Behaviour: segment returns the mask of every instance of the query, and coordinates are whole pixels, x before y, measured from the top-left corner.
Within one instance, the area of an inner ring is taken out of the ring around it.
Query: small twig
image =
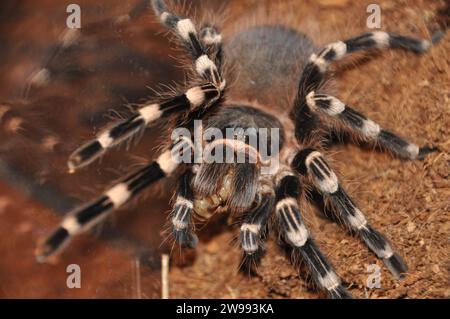
[[[142,299],[141,282],[140,262],[139,258],[136,258],[135,261],[135,269],[136,287],[136,295],[137,299]]]
[[[169,270],[169,255],[164,253],[161,257],[161,266],[162,286],[162,299],[169,299],[169,280],[168,276]]]

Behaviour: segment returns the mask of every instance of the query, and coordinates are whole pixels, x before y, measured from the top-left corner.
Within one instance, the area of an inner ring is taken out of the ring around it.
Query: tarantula
[[[430,41],[379,31],[367,33],[317,49],[313,41],[304,34],[283,26],[261,25],[242,30],[223,45],[221,35],[214,24],[205,24],[198,30],[191,19],[178,17],[168,8],[163,0],[152,0],[153,10],[163,25],[173,32],[192,60],[192,72],[197,76],[180,94],[142,105],[129,117],[119,121],[76,150],[69,158],[68,167],[72,172],[86,166],[110,149],[138,134],[141,130],[164,118],[175,118],[174,128],[183,126],[194,133],[196,120],[203,120],[202,133],[214,128],[222,132],[232,128],[236,134],[222,138],[213,138],[201,144],[214,155],[231,152],[234,157],[243,156],[246,161],[226,163],[211,161],[201,157],[199,161],[180,162],[179,157],[187,154],[191,160],[196,141],[185,136],[175,140],[153,161],[124,177],[99,197],[67,214],[55,231],[38,246],[36,253],[38,261],[43,261],[60,251],[75,235],[89,229],[158,180],[170,176],[178,176],[179,184],[170,218],[173,237],[181,246],[195,247],[198,241],[194,228],[194,218],[207,219],[219,212],[227,211],[240,221],[240,243],[243,251],[244,265],[251,265],[263,256],[268,229],[273,227],[279,235],[280,243],[291,248],[292,252],[300,256],[310,273],[315,284],[332,298],[351,298],[331,264],[320,251],[302,218],[299,202],[308,198],[303,195],[308,188],[319,192],[345,228],[360,237],[372,252],[381,259],[396,278],[401,278],[407,270],[407,265],[383,235],[372,227],[364,215],[339,182],[336,174],[328,163],[324,154],[323,140],[337,125],[366,141],[375,143],[403,159],[420,160],[436,149],[428,146],[420,147],[386,130],[362,114],[330,94],[328,85],[330,65],[357,51],[398,48],[420,54],[426,52],[444,33],[436,33]],[[259,129],[279,129],[278,139],[268,138],[262,148],[271,150],[265,153],[249,142],[254,137],[262,139]],[[281,102],[285,97],[281,96],[290,83],[298,83],[293,104],[289,110]],[[279,165],[268,167],[272,160],[279,160]],[[228,87],[227,80],[234,78],[234,85]],[[271,91],[276,98],[267,98],[267,91]],[[241,132],[252,129],[252,134],[246,135]]]

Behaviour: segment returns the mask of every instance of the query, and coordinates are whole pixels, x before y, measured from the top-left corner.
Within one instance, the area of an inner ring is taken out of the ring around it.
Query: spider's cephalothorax
[[[253,106],[226,104],[206,120],[205,132],[212,128],[221,132],[224,138],[217,138],[206,143],[203,155],[204,162],[196,167],[196,174],[192,184],[195,198],[194,205],[194,211],[200,216],[208,218],[218,209],[237,213],[247,211],[254,203],[258,187],[262,178],[260,171],[263,166],[269,169],[269,165],[279,154],[279,150],[284,144],[282,124],[273,116]],[[269,130],[276,129],[276,140],[271,141],[271,136],[267,134],[267,138],[259,133],[259,129]],[[227,161],[226,156],[227,150],[233,157]],[[215,158],[208,161],[208,157],[213,155],[222,155]],[[258,148],[259,143],[263,143],[262,148]],[[242,161],[238,161],[238,156],[242,156]],[[226,135],[227,131],[234,133]],[[257,141],[256,145],[250,141]],[[276,144],[276,148],[272,147]]]
[[[407,270],[407,266],[385,237],[371,226],[364,215],[339,182],[336,174],[326,160],[321,141],[338,126],[365,140],[378,144],[402,158],[414,160],[421,159],[433,149],[428,147],[419,147],[382,128],[376,123],[328,93],[326,85],[330,65],[354,52],[371,49],[400,48],[417,53],[425,53],[442,34],[435,35],[432,42],[380,31],[368,33],[316,49],[312,40],[297,31],[280,26],[257,26],[239,32],[222,45],[222,37],[214,26],[206,25],[198,30],[190,19],[177,17],[162,0],[153,0],[153,8],[160,21],[176,35],[192,59],[196,80],[181,94],[139,107],[132,115],[100,133],[96,138],[80,147],[71,155],[68,165],[70,170],[75,171],[92,162],[106,151],[135,135],[141,130],[162,118],[174,117],[191,131],[195,131],[195,120],[203,120],[202,133],[214,128],[221,132],[234,128],[235,135],[211,138],[202,144],[212,157],[227,150],[237,157],[242,154],[245,162],[225,162],[209,161],[202,156],[201,160],[180,164],[174,155],[195,148],[195,142],[190,138],[180,138],[169,146],[153,161],[136,171],[132,172],[98,198],[76,209],[65,217],[60,225],[37,249],[38,259],[42,261],[59,251],[75,235],[90,228],[104,218],[113,210],[122,206],[151,184],[167,176],[178,176],[180,182],[175,198],[170,220],[174,239],[183,246],[194,247],[197,242],[193,220],[195,216],[206,219],[218,211],[226,211],[239,216],[241,246],[244,252],[244,260],[258,261],[264,250],[265,230],[272,228],[279,234],[280,243],[291,248],[292,252],[300,256],[310,272],[315,284],[334,298],[350,297],[333,267],[320,251],[302,218],[299,202],[306,186],[319,192],[346,228],[357,235],[386,265],[396,278],[400,278]],[[277,139],[267,135],[263,144],[257,147],[249,141],[262,139],[259,129],[278,129]],[[227,86],[229,78],[235,79],[233,85]]]

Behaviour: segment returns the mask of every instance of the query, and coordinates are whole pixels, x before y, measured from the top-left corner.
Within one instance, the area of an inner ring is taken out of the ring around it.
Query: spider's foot
[[[438,152],[440,150],[436,147],[434,147],[424,146],[419,149],[419,152],[416,159],[420,160],[424,160],[427,155],[434,152]]]
[[[432,34],[431,40],[432,44],[435,44],[441,41],[444,36],[445,36],[446,32],[442,30],[438,30]]]
[[[173,233],[173,237],[176,242],[181,246],[185,248],[195,248],[197,245],[199,240],[198,239],[197,235],[190,231],[185,229],[181,230],[174,230]]]
[[[70,234],[66,229],[62,227],[58,227],[52,234],[43,241],[39,243],[35,251],[36,260],[40,263],[48,262],[50,257],[56,254],[56,252],[63,248],[64,245],[67,244],[70,239]]]
[[[353,299],[352,295],[348,292],[346,288],[341,284],[334,289],[328,290],[328,294],[331,300],[332,299]]]
[[[238,270],[242,273],[247,274],[251,276],[256,276],[258,275],[257,266],[260,264],[261,260],[265,253],[265,250],[261,247],[260,246],[257,250],[250,254],[245,252],[243,255],[241,264]]]
[[[387,258],[384,258],[383,261],[384,262],[386,266],[396,279],[399,280],[403,279],[408,270],[408,267],[401,257],[396,253],[394,253],[391,257]]]
[[[38,246],[35,250],[35,257],[37,262],[40,263],[44,263],[48,260],[47,259],[51,254],[51,253],[48,246]]]
[[[47,244],[43,243],[43,244],[38,245],[35,250],[35,257],[37,262],[40,263],[47,263],[52,260],[50,260],[52,256],[54,256],[55,251],[54,248]]]

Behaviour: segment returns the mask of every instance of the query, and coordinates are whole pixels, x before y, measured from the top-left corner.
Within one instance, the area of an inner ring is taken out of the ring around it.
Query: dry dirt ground
[[[74,202],[92,197],[136,159],[116,152],[92,168],[68,178],[65,169],[65,160],[70,151],[91,135],[107,121],[99,115],[112,107],[138,101],[148,87],[176,80],[180,73],[167,58],[169,43],[155,33],[160,28],[154,23],[148,26],[151,15],[138,17],[134,25],[114,30],[113,36],[101,34],[100,43],[133,43],[133,49],[149,57],[148,65],[135,57],[119,59],[120,68],[105,64],[97,69],[91,65],[99,56],[108,59],[113,49],[86,56],[80,64],[95,71],[75,75],[75,80],[63,78],[37,93],[31,92],[30,105],[47,107],[41,124],[58,133],[66,147],[54,153],[47,152],[2,132],[1,148],[0,219],[0,298],[29,297],[160,298],[160,256],[172,247],[163,242],[163,232],[170,195],[169,186],[160,191],[150,190],[144,199],[117,214],[91,234],[79,236],[53,264],[37,264],[33,257],[34,244],[57,224],[61,213],[72,207]],[[430,143],[441,149],[422,162],[405,162],[382,152],[347,144],[333,146],[330,150],[334,164],[349,191],[363,209],[373,225],[387,235],[410,267],[408,276],[401,283],[393,280],[382,264],[358,239],[350,237],[338,226],[323,217],[317,209],[307,213],[306,219],[320,247],[332,262],[354,296],[361,298],[450,298],[450,213],[450,40],[448,36],[423,57],[395,50],[366,58],[357,68],[352,64],[345,64],[345,72],[338,72],[337,88],[340,97],[385,127],[420,144]],[[169,278],[170,298],[316,298],[325,296],[311,289],[307,279],[300,278],[273,240],[269,241],[266,255],[258,269],[260,275],[252,277],[237,273],[241,253],[233,241],[237,230],[212,222],[200,229],[200,242],[196,251],[173,250]],[[19,5],[4,5],[0,31],[0,38],[5,45],[1,53],[0,98],[18,106],[17,92],[50,43],[57,37],[65,20],[65,8],[56,1],[24,1]],[[311,17],[310,29],[318,32],[318,45],[366,31],[367,1],[328,0],[314,1],[237,1],[226,1],[229,12],[224,34],[227,39],[228,24],[250,18],[256,11],[279,17],[289,17],[290,25]],[[382,29],[429,38],[429,29],[449,22],[445,1],[406,0],[402,1],[378,1],[382,11]],[[130,1],[110,1],[107,6],[87,6],[86,21],[117,15],[130,7]],[[78,263],[82,271],[82,289],[68,289],[66,266]],[[381,288],[372,290],[365,288],[370,263],[381,266]],[[154,144],[155,133],[144,135],[143,146],[132,148],[134,154],[143,157]],[[135,65],[126,61],[140,61],[136,73],[131,72]],[[86,50],[96,51],[96,46],[88,46]],[[103,167],[119,168],[114,172]]]

